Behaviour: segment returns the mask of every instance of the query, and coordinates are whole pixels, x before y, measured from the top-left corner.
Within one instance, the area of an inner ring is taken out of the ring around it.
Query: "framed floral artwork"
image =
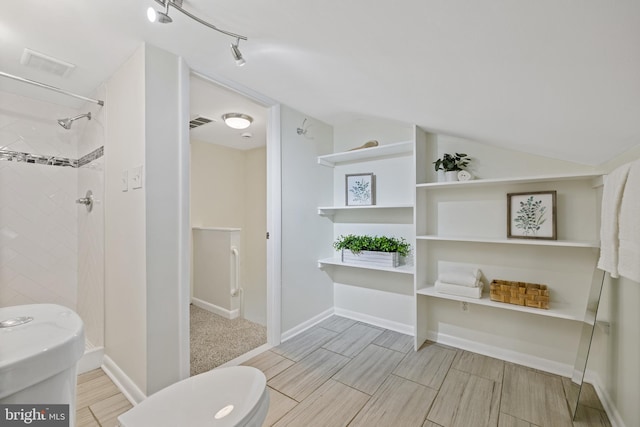
[[[346,206],[364,206],[375,205],[375,175],[372,173],[363,173],[361,174],[349,174],[345,175],[345,202]]]
[[[512,238],[535,239],[543,239],[556,240],[557,223],[556,218],[556,191],[542,191],[540,192],[514,193],[507,194],[507,237]]]

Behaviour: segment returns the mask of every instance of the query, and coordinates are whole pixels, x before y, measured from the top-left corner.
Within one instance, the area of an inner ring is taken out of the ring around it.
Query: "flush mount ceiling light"
[[[147,17],[150,22],[169,23],[173,21],[169,14],[169,8],[172,7],[199,23],[207,27],[237,40],[235,44],[231,43],[231,49],[232,55],[237,65],[240,66],[244,65],[246,61],[244,59],[238,47],[240,40],[247,40],[247,37],[242,35],[236,34],[219,28],[183,9],[183,0],[155,0],[155,2],[164,7],[164,12],[158,11],[152,7],[147,8]]]
[[[221,116],[227,126],[236,129],[244,129],[250,126],[253,120],[253,118],[247,115],[239,113],[228,113]]]

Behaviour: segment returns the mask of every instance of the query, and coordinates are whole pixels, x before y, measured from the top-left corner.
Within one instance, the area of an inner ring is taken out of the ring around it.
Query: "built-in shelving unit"
[[[419,189],[445,189],[464,188],[486,186],[516,184],[524,184],[535,183],[552,182],[573,181],[577,180],[594,179],[593,186],[602,185],[602,174],[596,173],[583,173],[581,174],[568,174],[546,175],[523,177],[500,178],[490,179],[479,179],[466,181],[444,182],[439,182],[419,183],[415,186]]]
[[[478,299],[446,294],[437,292],[434,286],[428,286],[417,290],[416,294],[436,298],[464,302],[484,306],[527,313],[535,315],[551,317],[568,320],[582,321],[584,316],[584,311],[577,310],[576,308],[567,306],[559,308],[558,303],[552,305],[552,308],[546,310],[492,301],[487,294],[483,294],[482,298]]]
[[[415,237],[418,240],[447,241],[458,242],[502,244],[521,245],[542,246],[568,247],[579,248],[599,248],[599,241],[584,241],[562,240],[551,240],[541,239],[537,240],[531,239],[522,239],[492,238],[490,237],[486,238],[454,236],[424,235],[420,235]]]
[[[411,155],[413,151],[413,141],[395,143],[382,145],[375,147],[335,153],[327,155],[319,156],[317,160],[319,164],[331,167],[341,164],[371,160],[380,159],[397,155]]]
[[[342,262],[339,258],[326,258],[318,261],[319,268],[329,265],[336,266],[358,268],[369,270],[385,271],[390,272],[405,274],[414,274],[414,267],[411,265],[403,265],[396,267],[390,267],[372,266],[360,264],[354,264],[346,263]]]
[[[325,216],[332,216],[339,212],[344,211],[378,211],[396,209],[413,209],[413,204],[399,204],[397,205],[383,205],[361,206],[336,206],[318,207],[318,215]]]
[[[347,234],[385,236],[403,238],[413,246],[415,242],[414,209],[415,181],[413,153],[415,141],[405,141],[411,134],[407,126],[392,125],[382,128],[372,127],[379,130],[357,129],[360,125],[347,130],[334,141],[337,146],[348,147],[355,141],[365,141],[373,137],[380,138],[382,145],[375,147],[334,153],[317,157],[317,164],[333,168],[333,197],[331,202],[317,208],[317,214],[332,222],[334,238]],[[361,313],[364,319],[383,326],[402,324],[409,330],[413,329],[411,313],[415,297],[413,291],[414,273],[413,256],[406,259],[408,265],[389,267],[343,262],[338,253],[332,257],[318,260],[316,265],[334,281],[334,304],[341,309],[353,313]],[[345,175],[371,173],[375,176],[374,186],[376,204],[367,206],[345,206]],[[383,138],[397,138],[395,142],[386,142]]]
[[[416,301],[416,349],[427,339],[435,340],[452,338],[473,342],[476,336],[482,336],[480,346],[504,346],[528,348],[528,333],[532,336],[550,334],[550,341],[570,343],[573,337],[567,332],[581,327],[570,322],[584,322],[585,307],[599,248],[598,211],[602,174],[597,172],[556,173],[540,158],[523,154],[486,150],[471,165],[476,175],[490,174],[493,178],[448,182],[434,182],[437,177],[433,170],[432,161],[447,152],[474,153],[471,141],[430,134],[417,129],[414,156],[416,171],[414,219],[416,235],[414,260],[415,268],[414,281]],[[491,301],[487,291],[481,299],[438,293],[433,285],[442,273],[452,268],[480,268],[485,283],[498,279],[546,284],[551,292],[550,309],[545,310]],[[556,191],[557,240],[514,238],[507,238],[507,194],[533,192]],[[495,177],[502,169],[498,158],[508,159],[509,165],[504,170],[522,170],[523,176]],[[505,322],[520,322],[509,312],[526,313],[540,318],[523,318],[517,329],[504,328]],[[470,308],[463,314],[461,308],[445,301],[466,302]],[[559,349],[540,349],[542,359]],[[484,310],[473,310],[473,305],[491,308]],[[553,172],[536,175],[536,169]],[[571,344],[561,350],[569,353]]]

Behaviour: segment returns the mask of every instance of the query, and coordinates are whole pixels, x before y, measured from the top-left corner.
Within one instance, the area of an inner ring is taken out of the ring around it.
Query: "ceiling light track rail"
[[[173,22],[173,20],[169,15],[170,6],[174,8],[186,15],[186,16],[207,27],[227,36],[235,38],[236,42],[230,44],[231,53],[237,66],[244,66],[246,62],[239,48],[239,44],[241,40],[246,41],[248,37],[221,29],[214,25],[198,17],[182,8],[183,0],[155,0],[155,2],[162,6],[165,11],[159,11],[150,6],[147,10],[147,17],[150,22],[157,22],[163,24],[167,24]]]
[[[57,87],[29,79],[17,76],[7,73],[0,71],[0,76],[6,77],[11,79],[43,88],[50,90],[73,97],[79,99],[97,104],[104,107],[104,101],[87,97],[73,93]]]
[[[158,4],[168,9],[168,7],[172,7],[176,9],[190,18],[207,27],[221,33],[236,39],[247,41],[247,37],[242,35],[231,32],[221,29],[214,25],[198,17],[193,14],[182,8],[182,1],[176,0],[155,0]]]

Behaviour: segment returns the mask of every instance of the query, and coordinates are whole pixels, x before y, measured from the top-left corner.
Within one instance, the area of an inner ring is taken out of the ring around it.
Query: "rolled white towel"
[[[476,287],[471,287],[442,282],[439,280],[435,282],[435,287],[436,291],[441,293],[472,298],[480,299],[482,296],[483,285],[480,281],[480,286]]]
[[[480,280],[482,274],[480,269],[476,268],[457,268],[448,271],[444,271],[438,275],[438,279],[440,282],[457,285],[475,288],[479,287],[481,285]]]

